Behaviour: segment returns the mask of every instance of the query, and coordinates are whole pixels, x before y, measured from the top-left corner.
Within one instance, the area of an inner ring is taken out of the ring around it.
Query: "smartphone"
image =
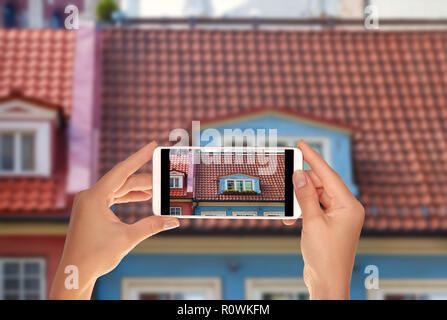
[[[303,170],[303,159],[301,151],[295,148],[229,147],[158,147],[154,150],[153,159],[153,211],[155,215],[169,215],[181,218],[219,218],[242,219],[295,219],[301,216],[301,211],[293,190],[292,175],[295,170]]]

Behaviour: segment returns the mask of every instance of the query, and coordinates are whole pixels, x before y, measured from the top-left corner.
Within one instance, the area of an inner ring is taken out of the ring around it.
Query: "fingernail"
[[[304,172],[300,171],[296,171],[293,176],[293,178],[294,186],[297,188],[301,188],[305,186],[306,186],[307,182],[307,178]]]
[[[164,230],[167,230],[175,228],[179,226],[179,222],[178,219],[174,218],[172,219],[166,219],[164,222],[163,226]]]

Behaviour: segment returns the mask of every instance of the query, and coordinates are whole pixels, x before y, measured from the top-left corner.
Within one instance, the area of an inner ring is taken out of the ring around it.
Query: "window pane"
[[[0,169],[3,170],[12,171],[14,168],[14,134],[1,134],[0,137],[0,144],[1,148],[0,153]]]
[[[28,290],[38,290],[40,285],[40,283],[39,279],[26,279],[25,282],[25,289]]]
[[[30,262],[25,264],[25,274],[28,275],[38,275],[40,270],[40,264],[38,263],[34,263]]]
[[[245,190],[253,190],[252,181],[248,180],[246,181],[245,182]]]
[[[4,299],[7,300],[18,300],[19,298],[19,294],[17,293],[5,293],[4,295]]]
[[[241,191],[243,190],[243,181],[238,181],[240,180],[236,181],[236,190]]]
[[[180,177],[170,177],[170,188],[179,188],[180,186]]]
[[[170,215],[181,215],[181,207],[170,207]]]
[[[19,271],[19,264],[15,262],[6,262],[4,265],[4,274],[7,276],[11,276],[18,275]]]
[[[227,183],[227,189],[232,190],[234,190],[234,180],[228,180]]]
[[[35,135],[31,133],[27,134],[22,134],[21,137],[22,141],[21,142],[21,149],[22,147],[21,154],[22,154],[21,165],[22,170],[33,170],[35,169],[35,165],[34,161],[35,157]]]
[[[25,300],[40,300],[40,294],[38,293],[26,293],[25,296]]]
[[[4,282],[4,289],[7,290],[18,290],[19,288],[19,279],[5,279]]]

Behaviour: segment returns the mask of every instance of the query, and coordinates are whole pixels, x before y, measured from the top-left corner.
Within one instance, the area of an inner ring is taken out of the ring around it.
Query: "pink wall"
[[[100,33],[96,30],[94,22],[84,22],[80,24],[80,29],[76,31],[76,41],[74,75],[73,84],[73,93],[72,114],[69,127],[69,157],[68,161],[69,165],[67,188],[67,192],[72,194],[90,187],[92,183],[96,180],[96,152],[99,134],[99,114],[100,99],[99,101],[100,89],[101,66],[100,59]]]

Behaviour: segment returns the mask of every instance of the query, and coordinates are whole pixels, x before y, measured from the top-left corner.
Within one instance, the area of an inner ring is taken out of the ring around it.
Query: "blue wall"
[[[142,254],[129,254],[115,270],[99,279],[96,287],[97,299],[121,299],[121,278],[126,277],[212,277],[220,277],[222,281],[223,299],[245,299],[244,278],[249,277],[302,277],[303,265],[301,256],[288,254],[263,255],[241,254]],[[366,299],[366,293],[364,286],[364,281],[367,274],[363,273],[367,265],[376,265],[379,269],[380,279],[393,278],[447,278],[447,256],[359,255],[356,260],[355,268],[352,279],[351,294],[351,299]],[[236,270],[229,268],[236,265]]]
[[[252,212],[257,211],[259,216],[263,216],[265,212],[284,212],[284,205],[280,206],[252,206],[248,205],[234,206],[225,206],[220,202],[216,202],[220,205],[212,206],[204,206],[199,204],[194,210],[194,214],[201,215],[201,211],[226,211],[226,215],[231,216],[233,211],[240,212]]]
[[[240,122],[235,117],[235,122],[220,127],[218,126],[213,127],[223,136],[225,129],[240,129],[243,131],[247,129],[253,129],[255,134],[257,129],[265,129],[266,140],[268,140],[268,129],[276,129],[278,138],[281,136],[296,136],[297,138],[306,140],[306,137],[324,137],[329,138],[331,159],[330,164],[339,174],[343,179],[351,191],[358,196],[358,190],[353,181],[353,174],[351,150],[351,144],[350,135],[346,132],[338,131],[327,127],[314,125],[273,115],[248,120]],[[211,141],[202,141],[199,143],[203,146],[207,145],[212,146],[217,145]],[[203,129],[202,133],[209,129]],[[199,140],[195,136],[195,141]]]

